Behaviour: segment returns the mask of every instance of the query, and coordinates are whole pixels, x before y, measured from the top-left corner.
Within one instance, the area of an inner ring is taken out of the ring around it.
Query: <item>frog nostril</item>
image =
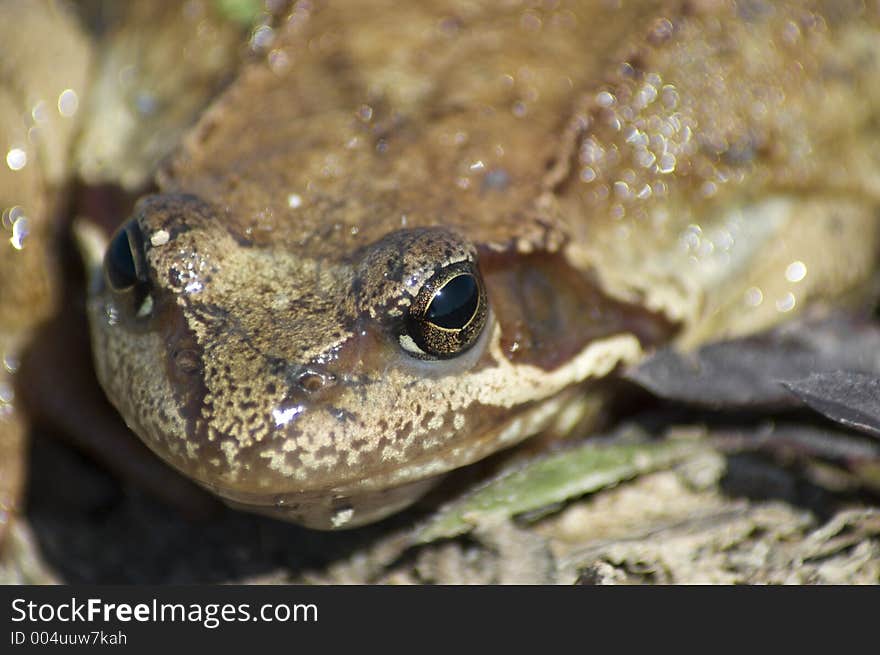
[[[327,386],[332,385],[335,380],[334,376],[310,370],[302,373],[298,376],[297,381],[298,386],[310,394],[316,392]]]
[[[187,348],[183,348],[172,353],[173,360],[176,367],[179,372],[186,376],[197,374],[201,369],[201,363],[198,352],[192,349]]]

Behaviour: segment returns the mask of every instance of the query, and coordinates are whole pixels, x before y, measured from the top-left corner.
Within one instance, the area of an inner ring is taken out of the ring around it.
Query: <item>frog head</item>
[[[644,311],[604,296],[591,278],[567,265],[561,251],[502,252],[471,241],[463,232],[436,225],[397,229],[338,258],[314,257],[267,242],[257,243],[229,229],[216,208],[196,196],[172,193],[145,197],[106,248],[89,307],[97,369],[102,386],[132,428],[161,458],[234,504],[323,528],[358,525],[394,511],[416,499],[441,473],[476,461],[558,422],[577,386],[641,355],[641,340],[657,339],[663,331]]]

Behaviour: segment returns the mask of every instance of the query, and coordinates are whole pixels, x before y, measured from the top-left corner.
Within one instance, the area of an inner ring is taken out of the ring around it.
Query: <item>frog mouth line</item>
[[[342,484],[327,488],[316,488],[285,492],[270,495],[231,489],[207,482],[199,482],[228,501],[257,510],[277,505],[277,498],[298,499],[316,496],[343,497],[367,493],[376,493],[388,488],[394,489],[409,486],[422,479],[432,479],[435,483],[445,474],[455,469],[476,463],[493,453],[514,446],[524,440],[549,428],[572,402],[581,396],[583,385],[575,385],[549,398],[512,412],[506,410],[499,413],[505,417],[504,421],[478,435],[471,434],[464,445],[460,445],[443,454],[432,453],[410,460],[405,467],[395,467],[393,473],[383,476],[381,471],[372,470],[355,474]]]

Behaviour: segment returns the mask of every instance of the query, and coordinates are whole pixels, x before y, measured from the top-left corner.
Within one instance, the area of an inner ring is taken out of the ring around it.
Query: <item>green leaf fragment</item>
[[[607,487],[648,472],[670,467],[706,449],[706,444],[690,440],[655,442],[654,443],[602,445],[590,443],[527,463],[524,467],[503,474],[443,508],[427,523],[416,531],[415,543],[426,543],[467,533],[477,525],[503,520],[565,501]]]
[[[246,26],[251,24],[261,10],[262,6],[260,0],[214,0],[217,8],[221,15],[242,25]]]

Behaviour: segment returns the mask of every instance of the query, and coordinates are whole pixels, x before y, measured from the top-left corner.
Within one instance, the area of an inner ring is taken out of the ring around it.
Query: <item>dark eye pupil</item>
[[[485,327],[488,314],[488,299],[476,266],[471,261],[461,261],[442,267],[423,285],[410,308],[405,324],[408,340],[401,335],[400,342],[404,349],[419,358],[449,359],[466,351],[474,345]]]
[[[472,275],[462,274],[453,278],[438,291],[434,295],[426,313],[425,318],[436,326],[448,329],[460,329],[467,325],[475,314],[479,301],[479,290],[476,281]]]
[[[127,230],[118,231],[112,240],[106,254],[105,265],[110,284],[117,290],[125,289],[133,286],[137,281],[137,273]]]

